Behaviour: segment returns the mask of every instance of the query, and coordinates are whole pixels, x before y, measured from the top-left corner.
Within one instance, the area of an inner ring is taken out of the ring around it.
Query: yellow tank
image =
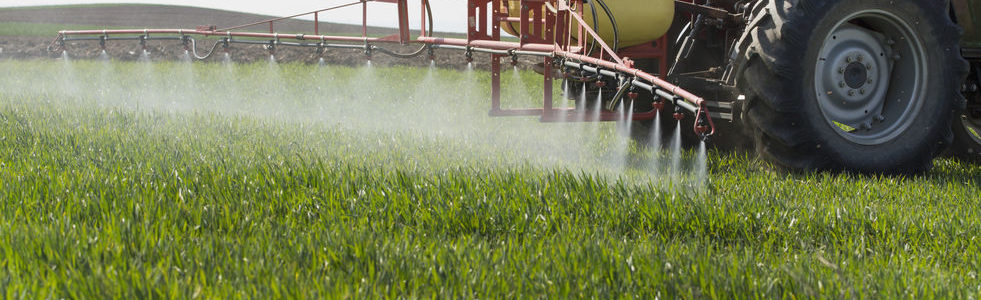
[[[621,48],[633,46],[654,40],[664,35],[671,25],[674,17],[674,0],[604,0],[610,9],[617,23],[619,31]],[[596,18],[599,22],[599,36],[612,47],[614,42],[614,32],[611,20],[598,3],[594,3],[597,13]],[[507,0],[504,4],[511,17],[520,17],[520,0]],[[508,33],[517,36],[521,26],[516,22],[502,22],[502,28]],[[593,16],[590,4],[586,4],[584,9],[583,18],[591,27],[596,28],[593,22]]]

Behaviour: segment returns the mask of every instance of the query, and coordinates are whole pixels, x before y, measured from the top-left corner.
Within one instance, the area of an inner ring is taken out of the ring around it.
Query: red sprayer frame
[[[632,60],[619,56],[660,59],[659,73],[666,74],[666,41],[662,38],[647,46],[622,49],[619,53],[613,49],[583,20],[582,11],[583,0],[520,0],[521,10],[520,16],[511,16],[507,8],[508,0],[468,0],[467,14],[468,18],[467,39],[459,39],[434,37],[427,27],[432,21],[427,22],[428,0],[418,0],[422,9],[422,20],[418,38],[412,38],[409,26],[408,0],[360,0],[310,12],[219,29],[213,26],[194,29],[153,29],[61,31],[49,49],[64,48],[66,41],[95,40],[102,44],[114,40],[138,40],[144,44],[150,40],[181,40],[187,49],[197,52],[194,36],[219,38],[211,52],[220,45],[226,48],[235,43],[267,45],[272,52],[277,46],[316,47],[319,54],[331,48],[363,49],[368,59],[375,51],[399,57],[418,56],[427,48],[455,49],[465,51],[469,60],[475,52],[491,55],[491,116],[540,116],[542,122],[645,120],[653,119],[666,102],[673,103],[678,118],[684,110],[695,115],[695,132],[705,137],[714,133],[714,124],[705,100],[658,77],[634,67]],[[591,76],[615,78],[621,83],[617,94],[623,97],[637,98],[636,89],[644,89],[653,95],[654,109],[647,112],[627,112],[633,116],[605,110],[599,113],[588,113],[583,109],[555,108],[553,104],[553,76],[555,68],[578,71]],[[529,109],[502,109],[501,104],[501,58],[519,56],[537,56],[544,60],[543,108]],[[361,36],[343,36],[321,35],[319,28],[320,16],[323,12],[357,5],[361,5],[363,17]],[[390,3],[397,6],[398,33],[383,37],[368,37],[368,2]],[[280,34],[275,31],[275,22],[311,15],[314,20],[313,34]],[[400,54],[375,45],[388,43],[407,44],[421,44],[424,48],[412,54]],[[519,23],[519,42],[501,41],[501,22]],[[232,30],[268,24],[269,32],[249,32]],[[602,50],[587,56],[586,41],[591,39]],[[268,42],[254,40],[268,38]]]

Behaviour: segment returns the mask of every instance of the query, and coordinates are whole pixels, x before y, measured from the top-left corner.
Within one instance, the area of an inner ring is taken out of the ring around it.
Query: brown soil
[[[116,5],[112,6],[44,7],[24,9],[0,10],[0,19],[4,22],[28,22],[142,28],[193,28],[199,25],[233,26],[273,18],[267,16],[193,7],[153,5]],[[53,32],[51,37],[0,37],[0,59],[12,58],[17,59],[58,58],[62,53],[52,53],[46,50],[57,35]],[[178,60],[184,53],[183,45],[176,41],[152,41],[148,44],[151,60]],[[233,44],[229,52],[234,62],[251,62],[269,59],[270,52],[260,45]],[[317,63],[319,59],[314,48],[279,47],[275,53],[277,61],[288,62]],[[367,61],[363,51],[348,49],[329,49],[324,59],[328,64],[359,65]],[[116,41],[107,44],[107,53],[115,60],[137,60],[142,50],[136,41]],[[101,51],[97,41],[77,41],[66,44],[70,57],[84,59],[97,59]],[[429,66],[427,54],[412,59],[400,59],[376,52],[371,61],[376,65],[396,65]],[[438,50],[436,54],[437,66],[459,69],[466,67],[465,55],[460,51]],[[276,24],[276,31],[286,33],[313,33],[313,21],[291,20]],[[360,33],[362,27],[354,25],[320,23],[321,32],[328,32],[333,34]],[[485,54],[474,54],[475,67],[489,69],[490,57]],[[216,39],[198,39],[198,53],[202,55],[210,50]],[[402,53],[414,52],[420,46],[378,45]],[[391,34],[395,29],[381,28],[369,28],[369,34]],[[268,24],[241,29],[262,32],[268,31]],[[521,58],[522,65],[526,66],[541,61],[532,58]],[[223,55],[219,46],[217,53],[208,61],[219,61]]]

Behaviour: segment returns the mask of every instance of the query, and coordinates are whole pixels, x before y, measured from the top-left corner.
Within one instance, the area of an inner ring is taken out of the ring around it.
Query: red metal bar
[[[543,83],[544,97],[543,106],[544,110],[544,114],[551,114],[553,111],[553,91],[552,68],[552,58],[546,57],[544,60],[544,68],[543,75],[544,79]]]
[[[420,36],[427,36],[427,14],[428,0],[421,0],[420,3],[421,13],[421,17]]]
[[[319,12],[315,12],[317,13],[314,13],[314,31],[315,35],[319,35]]]
[[[363,1],[362,3],[363,11],[362,33],[362,37],[367,37],[367,1]]]
[[[496,54],[492,54],[491,65],[491,108],[490,115],[494,116],[501,111],[501,56]]]
[[[588,24],[584,21],[580,15],[574,13],[570,14],[575,18],[579,25],[580,31],[585,31],[601,46],[605,53],[609,55],[615,61],[620,64],[623,64],[624,62],[615,52],[615,51],[608,46],[591,27],[585,25]]]
[[[399,0],[397,6],[398,4],[399,30],[400,39],[399,40],[402,45],[406,44],[410,42],[409,22],[408,13],[408,5],[406,0]]]
[[[274,24],[271,20],[269,23],[269,33],[271,34],[275,33],[274,26]]]

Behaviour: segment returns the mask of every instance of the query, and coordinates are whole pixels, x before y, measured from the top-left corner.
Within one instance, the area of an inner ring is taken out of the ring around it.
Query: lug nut
[[[861,95],[864,95],[866,93],[865,89],[861,89],[860,92]]]
[[[846,62],[849,63],[853,62],[853,58],[850,56],[849,55],[846,59]]]
[[[846,85],[847,84],[843,81],[841,81],[840,83],[839,81],[839,86],[840,88],[844,88]]]
[[[866,64],[866,66],[867,70],[871,70],[872,68],[872,64]]]
[[[855,90],[849,90],[848,92],[848,96],[854,96],[855,94]]]
[[[864,59],[863,55],[858,55],[857,57],[857,61],[860,62],[862,62]]]

